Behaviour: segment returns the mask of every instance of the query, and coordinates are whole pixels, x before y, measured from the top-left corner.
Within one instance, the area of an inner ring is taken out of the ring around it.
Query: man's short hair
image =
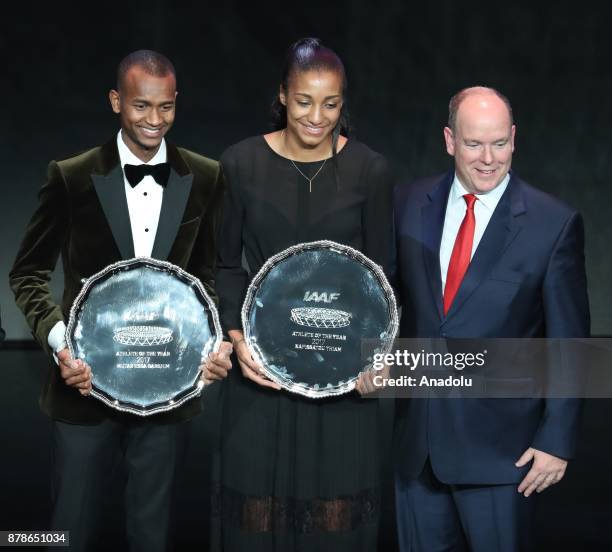
[[[470,95],[483,94],[492,94],[498,97],[506,106],[508,110],[511,124],[513,124],[513,114],[511,104],[507,97],[497,90],[491,87],[481,86],[474,86],[465,88],[456,93],[450,100],[449,105],[448,126],[454,133],[456,128],[457,113],[461,103]]]
[[[120,90],[128,71],[135,66],[141,67],[147,74],[158,77],[164,77],[171,74],[176,78],[176,74],[175,69],[172,63],[167,57],[160,53],[150,50],[143,49],[135,51],[129,54],[120,62],[117,72],[117,90]]]

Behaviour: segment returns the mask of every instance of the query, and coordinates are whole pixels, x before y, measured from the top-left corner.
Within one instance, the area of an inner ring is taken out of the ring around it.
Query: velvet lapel
[[[448,197],[454,175],[452,171],[444,176],[433,188],[428,194],[430,202],[422,208],[423,250],[424,260],[433,300],[436,306],[440,319],[443,320],[442,289],[439,253]]]
[[[520,182],[512,175],[506,190],[502,196],[489,222],[470,264],[449,311],[446,317],[450,317],[459,310],[470,296],[487,276],[495,264],[522,228],[514,218],[525,212],[525,207]]]
[[[122,259],[134,258],[134,250],[128,206],[124,186],[123,173],[119,161],[119,156],[116,144],[116,137],[113,140],[102,146],[100,153],[101,161],[98,169],[101,174],[91,174],[91,178],[106,218],[120,253]]]
[[[158,226],[151,256],[165,261],[169,255],[180,225],[191,190],[193,177],[176,147],[171,145],[167,144],[167,154],[171,169],[169,180],[163,194],[163,198]]]

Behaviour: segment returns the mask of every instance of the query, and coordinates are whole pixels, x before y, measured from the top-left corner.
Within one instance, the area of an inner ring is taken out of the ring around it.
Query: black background
[[[118,126],[108,104],[107,93],[114,84],[116,65],[125,54],[142,47],[163,51],[176,65],[179,91],[176,121],[169,140],[216,159],[230,143],[268,130],[268,107],[277,88],[284,52],[290,43],[303,36],[317,36],[338,52],[345,64],[349,80],[348,101],[356,137],[390,158],[400,181],[446,170],[453,165],[443,148],[442,134],[449,96],[464,86],[482,84],[497,87],[512,100],[517,128],[517,146],[513,167],[524,179],[563,199],[585,214],[586,254],[594,334],[612,335],[611,190],[609,176],[612,77],[610,15],[602,3],[539,2],[479,4],[448,1],[419,4],[396,0],[386,2],[344,1],[317,3],[172,2],[157,0],[121,4],[65,3],[23,3],[4,12],[0,37],[3,101],[0,111],[0,160],[2,168],[0,299],[4,327],[10,340],[29,339],[29,332],[12,299],[6,277],[49,163],[112,138]],[[1,478],[3,501],[0,529],[47,528],[50,424],[35,406],[46,363],[38,351],[0,350],[3,452]],[[540,550],[558,549],[604,550],[612,545],[611,469],[611,407],[607,400],[587,403],[580,454],[562,484],[544,494],[539,521]],[[195,422],[192,453],[182,486],[180,540],[184,545],[193,537],[205,551],[208,449],[214,432],[216,411],[213,397],[205,415]],[[393,527],[388,519],[383,525],[383,539],[392,547]],[[114,538],[122,538],[120,530],[109,528]],[[393,515],[390,501],[385,514]],[[110,492],[120,502],[117,489]]]

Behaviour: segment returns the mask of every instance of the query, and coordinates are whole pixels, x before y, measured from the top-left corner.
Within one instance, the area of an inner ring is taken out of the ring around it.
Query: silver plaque
[[[362,339],[377,340],[376,352],[386,353],[391,350],[398,327],[398,315],[394,294],[381,268],[356,249],[330,241],[319,241],[293,246],[269,259],[253,279],[248,289],[242,310],[242,321],[245,339],[252,355],[262,365],[267,376],[287,390],[307,397],[318,398],[344,394],[353,390],[359,373],[372,368],[371,364],[362,365]]]
[[[199,280],[174,264],[145,257],[116,262],[86,280],[71,309],[67,330],[67,340],[72,357],[85,360],[92,368],[92,395],[114,409],[144,416],[173,409],[201,393],[199,366],[203,357],[218,349],[222,339],[222,332],[216,307]]]

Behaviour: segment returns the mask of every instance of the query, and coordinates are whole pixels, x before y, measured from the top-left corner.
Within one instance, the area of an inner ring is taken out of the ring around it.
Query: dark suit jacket
[[[580,215],[556,199],[528,185],[513,174],[481,240],[447,316],[443,315],[439,252],[447,201],[453,178],[451,173],[396,188],[394,205],[400,301],[403,305],[400,337],[484,338],[573,337],[589,336],[590,323],[583,249],[583,223]],[[396,467],[399,475],[407,479],[419,476],[428,454],[435,473],[442,482],[453,484],[508,484],[520,481],[529,467],[518,470],[513,464],[529,446],[568,459],[574,454],[581,401],[574,399],[438,399],[398,400],[395,434]]]
[[[18,305],[24,313],[36,339],[48,354],[52,355],[47,342],[49,332],[58,321],[67,321],[71,306],[81,287],[81,280],[90,276],[112,263],[133,257],[134,252],[129,215],[118,151],[115,140],[65,160],[49,164],[47,182],[39,192],[39,205],[30,221],[9,277]],[[215,237],[223,194],[223,179],[218,163],[189,151],[167,144],[167,156],[172,168],[164,195],[152,256],[178,265],[199,278],[212,293],[215,252]],[[77,391],[65,385],[56,363],[52,360],[40,400],[43,411],[53,418],[74,423],[97,423],[110,412],[96,399],[82,397]],[[63,260],[64,288],[61,305],[57,305],[51,295],[49,282],[60,252]],[[150,417],[157,422],[173,421],[189,418],[201,409],[200,401],[196,399],[169,413]]]

